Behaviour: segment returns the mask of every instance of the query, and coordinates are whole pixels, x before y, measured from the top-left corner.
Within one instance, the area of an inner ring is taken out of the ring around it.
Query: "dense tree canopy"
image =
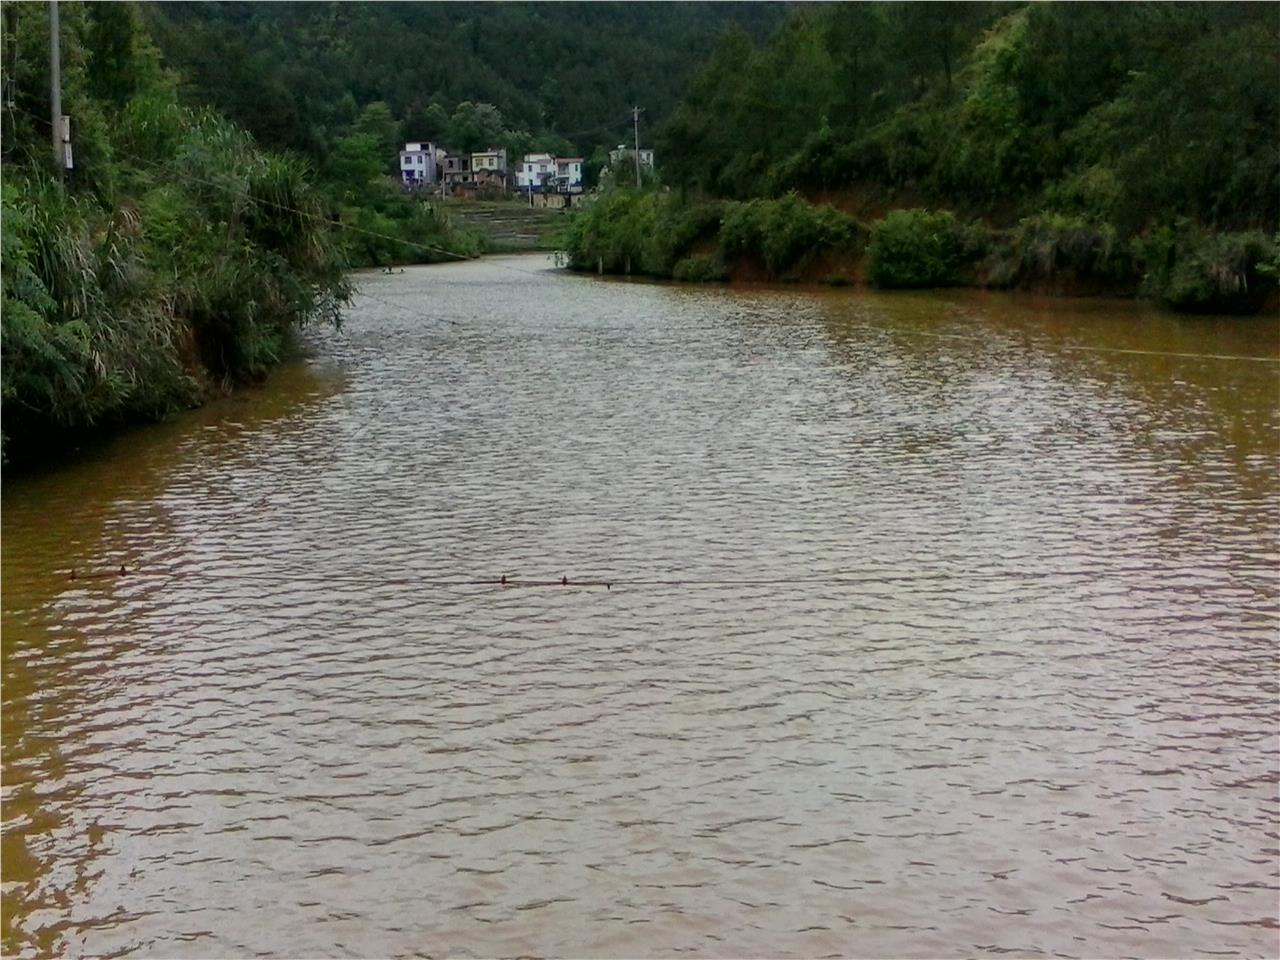
[[[785,16],[785,6],[777,3],[320,3],[164,2],[145,5],[145,13],[168,63],[183,75],[183,93],[193,102],[213,104],[268,144],[321,157],[346,130],[352,115],[374,100],[388,104],[406,139],[455,138],[488,147],[495,123],[501,130],[564,136],[574,150],[586,153],[597,143],[609,143],[630,129],[629,107],[637,103],[646,108],[646,122],[659,123],[674,105],[691,71],[709,54],[725,29],[734,23],[761,39]],[[487,121],[456,113],[466,103],[496,111]],[[492,120],[484,138],[474,132]]]
[[[1095,218],[1131,232],[1184,217],[1219,228],[1276,230],[1280,207],[1280,6],[1257,3],[919,3],[846,3],[800,9],[761,47],[741,32],[729,35],[693,80],[664,132],[661,144],[666,181],[715,196],[740,197],[871,183],[1009,220],[1046,209]]]

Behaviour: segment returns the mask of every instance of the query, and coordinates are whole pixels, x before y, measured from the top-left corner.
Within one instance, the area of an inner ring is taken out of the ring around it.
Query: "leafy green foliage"
[[[937,202],[1020,208],[1023,216],[1045,209],[1105,219],[1127,233],[1182,215],[1219,227],[1273,226],[1280,215],[1280,159],[1273,147],[1280,129],[1280,85],[1275,82],[1280,46],[1280,9],[1264,4],[838,4],[795,13],[765,48],[755,48],[744,34],[731,34],[691,84],[662,138],[671,183],[724,196],[743,197],[869,181],[910,188]]]
[[[609,273],[632,272],[700,281],[727,276],[726,262],[748,258],[758,261],[772,276],[781,276],[788,270],[805,266],[821,250],[852,248],[859,236],[853,219],[828,207],[813,207],[793,195],[777,200],[761,199],[749,202],[685,204],[674,194],[611,189],[572,218],[562,242],[572,268],[586,270],[602,269]]]
[[[1243,263],[1257,253],[1256,231],[1273,236],[1280,225],[1280,94],[1280,6],[1256,3],[888,3],[836,3],[797,10],[767,44],[757,47],[743,32],[731,33],[695,77],[659,139],[667,182],[692,195],[745,199],[797,191],[826,198],[834,191],[884,199],[882,206],[930,205],[978,216],[999,230],[987,273],[992,283],[1007,284],[1071,275],[1134,284],[1146,261],[1129,250],[1168,229],[1178,233],[1176,267],[1155,269],[1150,288],[1172,305],[1220,302],[1235,285],[1256,287]],[[880,229],[878,282],[888,284],[955,283],[964,276],[950,231],[916,214],[886,220]]]
[[[857,237],[856,225],[851,218],[828,206],[810,206],[793,193],[779,200],[761,199],[729,205],[721,226],[720,239],[725,256],[729,258],[751,257],[760,260],[771,275],[780,276],[789,268],[805,266],[821,249],[849,249]]]
[[[892,211],[872,228],[869,249],[869,278],[874,285],[884,288],[942,287],[962,284],[966,278],[965,268],[968,259],[963,228],[951,212],[909,209]]]
[[[1121,241],[1115,228],[1109,224],[1086,221],[1082,218],[1063,214],[1041,214],[1024,220],[992,247],[988,261],[988,283],[993,286],[1004,287],[1067,276],[1076,279],[1090,278],[1095,280],[1120,282],[1134,274],[1135,266],[1126,243]]]
[[[308,166],[296,158],[263,153],[248,135],[214,113],[181,107],[131,9],[99,11],[64,5],[64,98],[74,112],[78,165],[66,184],[50,174],[47,131],[26,120],[11,124],[4,184],[0,398],[8,458],[66,431],[124,419],[159,416],[197,401],[213,384],[257,377],[280,358],[295,327],[314,320],[335,322],[348,290],[343,253],[328,226],[328,202],[312,183]],[[16,16],[19,47],[48,30],[45,10],[25,5]],[[20,103],[36,99],[28,72],[6,78]]]
[[[723,261],[716,256],[702,255],[692,255],[677,262],[672,271],[672,279],[687,282],[699,282],[722,281],[727,279],[728,273]]]
[[[492,124],[464,104],[493,111],[503,118],[497,132],[525,132],[531,138],[557,133],[573,144],[562,152],[587,155],[596,144],[612,146],[631,129],[630,107],[637,102],[646,108],[644,123],[657,125],[669,114],[689,76],[730,23],[741,24],[752,36],[763,37],[782,20],[786,9],[780,3],[625,3],[490,4],[468,7],[435,3],[271,3],[147,3],[142,9],[169,63],[184,74],[184,94],[190,102],[214,105],[268,146],[301,151],[320,165],[337,139],[351,132],[352,118],[368,104],[382,100],[399,123],[404,140],[430,139],[467,151],[494,145]]]
[[[1257,231],[1217,234],[1183,225],[1181,231],[1165,229],[1146,237],[1139,245],[1149,268],[1144,280],[1147,292],[1173,308],[1190,312],[1254,312],[1277,283],[1277,266],[1280,262],[1280,238]]]

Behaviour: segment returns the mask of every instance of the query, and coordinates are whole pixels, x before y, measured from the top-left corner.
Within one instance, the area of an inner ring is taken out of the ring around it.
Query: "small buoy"
[[[500,579],[500,584],[502,585],[506,585],[507,583],[507,579],[506,575],[502,575]]]
[[[122,563],[119,569],[119,574],[122,576],[126,575],[127,571],[125,565]]]
[[[567,586],[568,584],[567,576],[563,576],[561,581],[561,585],[563,586]]]
[[[70,580],[74,581],[77,579],[77,575],[76,571],[73,567],[70,573]]]
[[[611,585],[610,583],[606,583],[606,589],[607,591],[611,591]]]

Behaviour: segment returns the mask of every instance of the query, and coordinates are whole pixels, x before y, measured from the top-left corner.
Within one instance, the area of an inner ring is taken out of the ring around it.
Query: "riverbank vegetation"
[[[180,107],[173,83],[129,5],[62,5],[63,110],[74,118],[74,169],[64,178],[53,164],[47,110],[49,25],[45,6],[9,5],[5,17],[5,84],[14,106],[4,112],[3,250],[0,403],[6,460],[20,459],[72,432],[115,421],[162,416],[228,384],[258,377],[283,355],[292,329],[312,321],[335,322],[348,292],[343,251],[329,223],[333,211],[301,160],[261,151],[248,135],[211,111]]]
[[[571,268],[695,280],[725,279],[729,262],[753,264],[770,277],[786,277],[813,264],[824,253],[856,250],[865,236],[853,218],[829,207],[809,205],[793,194],[780,198],[759,198],[749,201],[714,201],[688,204],[673,193],[617,190],[607,192],[572,219],[562,237]]]
[[[684,210],[724,210],[717,230],[705,225],[699,256],[722,264],[717,271],[682,271],[698,278],[733,273],[742,248],[733,225],[740,204],[807,202],[818,217],[847,213],[870,238],[863,246],[822,234],[813,250],[853,249],[842,270],[884,287],[971,284],[1146,295],[1182,310],[1254,311],[1274,296],[1280,256],[1280,83],[1280,8],[1269,4],[920,3],[840,3],[794,11],[768,43],[758,46],[741,31],[731,32],[692,82],[659,142],[665,180]],[[567,238],[571,263],[592,268],[611,260],[609,242],[643,227],[606,224],[614,216],[642,217],[644,202],[609,201],[588,212]],[[768,276],[786,278],[794,262],[786,256],[766,263]],[[830,268],[819,254],[817,272]]]

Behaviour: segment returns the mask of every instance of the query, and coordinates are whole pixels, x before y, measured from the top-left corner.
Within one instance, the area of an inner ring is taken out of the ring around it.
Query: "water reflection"
[[[1275,851],[1277,365],[1065,350],[1074,344],[1186,353],[1274,352],[1275,330],[1169,320],[1117,303],[1044,303],[963,293],[891,296],[789,289],[710,290],[568,277],[524,257],[371,276],[344,332],[316,337],[315,358],[250,398],[125,439],[94,461],[6,488],[4,527],[5,954],[471,954],[879,956],[1275,954]],[[423,579],[456,575],[609,576],[613,591],[438,589]],[[140,569],[136,577],[71,584],[55,571],[110,555]],[[674,577],[784,581],[697,587],[627,583]]]
[[[164,423],[123,434],[87,451],[74,466],[53,465],[33,475],[6,479],[3,548],[4,825],[2,854],[4,866],[3,944],[6,955],[61,953],[71,946],[67,916],[73,902],[87,899],[89,885],[107,869],[99,860],[112,857],[113,810],[82,816],[90,785],[107,769],[120,772],[113,755],[165,756],[141,719],[149,712],[163,712],[163,690],[149,691],[137,675],[103,667],[137,659],[140,645],[128,625],[135,612],[168,602],[159,582],[138,577],[139,570],[165,570],[181,552],[180,534],[164,492],[175,476],[212,463],[218,467],[206,481],[211,492],[251,461],[253,445],[277,442],[290,431],[304,428],[317,406],[340,394],[342,377],[322,364],[298,362],[281,369],[268,388],[250,389]],[[92,920],[106,926],[138,918],[124,911]],[[123,578],[104,575],[123,564],[134,573]]]

